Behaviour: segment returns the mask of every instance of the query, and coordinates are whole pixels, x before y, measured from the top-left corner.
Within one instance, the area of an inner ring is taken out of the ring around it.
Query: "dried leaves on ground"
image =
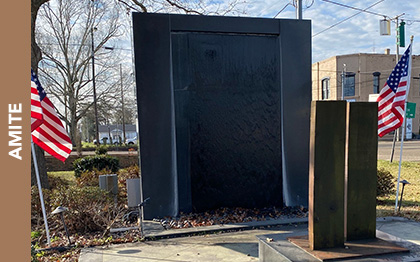
[[[251,209],[247,208],[231,208],[223,207],[214,210],[198,213],[191,213],[185,214],[181,213],[179,217],[167,217],[164,219],[156,220],[161,222],[162,226],[166,229],[174,229],[195,227],[217,225],[248,222],[257,221],[261,221],[275,219],[301,217],[307,217],[307,210],[303,207],[288,207],[280,208],[276,207],[262,208],[261,209],[255,208]]]

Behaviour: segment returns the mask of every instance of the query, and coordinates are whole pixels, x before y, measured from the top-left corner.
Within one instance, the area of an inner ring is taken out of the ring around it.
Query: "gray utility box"
[[[132,179],[128,179],[126,180],[127,188],[127,193],[128,207],[136,207],[141,203],[140,184],[140,178],[136,178]]]
[[[115,195],[118,193],[118,182],[117,175],[115,174],[109,174],[107,175],[100,175],[99,178],[99,187],[104,190],[108,191]]]

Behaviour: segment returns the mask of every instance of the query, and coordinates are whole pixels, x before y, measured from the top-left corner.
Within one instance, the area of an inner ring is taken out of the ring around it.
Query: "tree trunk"
[[[70,131],[69,135],[73,145],[75,148],[77,145],[77,139],[78,131],[76,118],[72,115],[70,121]]]
[[[31,0],[31,67],[36,74],[38,70],[38,64],[42,57],[41,51],[35,40],[35,23],[38,11],[41,5],[49,0]],[[35,144],[35,151],[41,183],[42,188],[49,188],[45,159],[44,151]],[[33,163],[33,158],[31,158],[31,186],[37,183],[35,171]]]
[[[35,145],[35,153],[37,160],[38,169],[42,188],[49,189],[49,183],[47,174],[46,163],[45,159],[44,152],[39,146]],[[33,158],[31,158],[31,186],[36,185],[37,183],[35,170],[33,160]]]

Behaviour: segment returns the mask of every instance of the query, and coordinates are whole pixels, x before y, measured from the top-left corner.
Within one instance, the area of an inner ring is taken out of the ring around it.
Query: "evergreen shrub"
[[[113,173],[117,172],[119,169],[119,159],[108,155],[96,155],[94,156],[88,156],[81,158],[77,159],[73,162],[73,166],[75,174],[76,177],[80,177],[82,173],[89,171],[99,170],[100,171],[104,169],[106,169],[112,172]]]
[[[379,168],[377,172],[377,197],[381,197],[396,193],[395,192],[395,189],[394,178],[391,173],[387,170],[383,168]]]

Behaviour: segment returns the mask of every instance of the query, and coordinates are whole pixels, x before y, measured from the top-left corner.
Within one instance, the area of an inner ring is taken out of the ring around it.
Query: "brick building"
[[[351,54],[347,55],[335,56],[319,62],[312,64],[312,100],[341,100],[344,93],[344,99],[350,101],[369,101],[369,95],[374,94],[378,94],[383,87],[389,75],[395,66],[396,62],[396,55],[386,54]],[[416,103],[416,115],[412,122],[412,132],[418,135],[420,131],[420,56],[413,55],[412,60],[412,66],[410,90],[408,97],[408,102]],[[342,78],[345,82],[342,86]]]

